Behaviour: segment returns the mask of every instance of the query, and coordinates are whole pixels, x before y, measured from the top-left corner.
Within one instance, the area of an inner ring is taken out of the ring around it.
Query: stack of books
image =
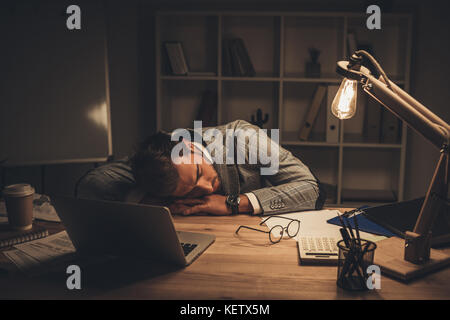
[[[233,39],[225,39],[223,42],[223,76],[232,76],[251,77],[255,76],[255,71],[247,50],[245,46],[244,41],[240,38]]]

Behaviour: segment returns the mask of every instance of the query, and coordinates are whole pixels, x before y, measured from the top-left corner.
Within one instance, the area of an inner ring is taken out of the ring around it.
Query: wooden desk
[[[208,216],[174,217],[176,228],[181,230],[216,234],[216,242],[192,264],[184,269],[176,269],[165,266],[148,266],[127,261],[114,267],[110,264],[95,267],[96,271],[82,269],[82,289],[70,291],[66,287],[66,277],[65,270],[55,274],[31,278],[19,274],[0,275],[0,298],[74,298],[129,299],[450,299],[450,267],[407,284],[402,283],[382,276],[380,290],[355,293],[345,291],[336,286],[336,266],[300,266],[296,241],[288,239],[272,246],[265,234],[244,230],[237,237],[234,233],[239,225],[257,226],[260,221],[258,217],[240,215],[221,217]],[[0,267],[5,267],[8,262],[2,254]]]

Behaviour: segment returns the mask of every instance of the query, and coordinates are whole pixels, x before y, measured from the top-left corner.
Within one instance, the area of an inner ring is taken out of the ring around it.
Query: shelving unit
[[[355,33],[358,42],[371,44],[373,53],[392,81],[409,91],[412,18],[410,14],[383,14],[382,30],[367,30],[366,25],[366,15],[353,13],[262,12],[200,11],[177,12],[166,11],[156,14],[156,37],[157,129],[169,131],[181,127],[192,127],[201,101],[202,91],[207,90],[217,92],[217,123],[221,124],[238,119],[249,120],[258,108],[269,115],[269,122],[263,126],[267,129],[280,129],[280,142],[309,166],[321,181],[334,186],[331,203],[339,205],[349,205],[360,202],[403,201],[407,128],[403,122],[400,126],[401,134],[397,141],[387,143],[367,141],[363,134],[364,105],[358,109],[356,118],[339,122],[339,142],[331,143],[326,141],[326,98],[321,106],[309,140],[300,142],[298,135],[314,93],[319,84],[338,86],[342,79],[335,73],[336,62],[347,58],[347,36],[349,32]],[[256,73],[255,77],[239,77],[223,76],[222,41],[230,37],[238,37],[243,39]],[[166,41],[178,41],[182,43],[190,71],[208,72],[208,75],[173,76],[168,73],[162,43]],[[320,50],[321,78],[309,78],[305,76],[305,63],[309,58],[308,48],[314,47]],[[346,195],[368,192],[374,196],[364,200],[352,199]],[[386,195],[395,195],[390,201]]]

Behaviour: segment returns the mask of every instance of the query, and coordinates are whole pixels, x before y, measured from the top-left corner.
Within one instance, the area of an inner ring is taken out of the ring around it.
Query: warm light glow
[[[334,99],[332,103],[331,110],[334,115],[341,120],[346,119],[353,117],[356,112],[357,86],[357,81],[344,78]]]
[[[108,127],[107,108],[106,102],[101,104],[100,104],[93,107],[88,113],[87,117],[99,126],[105,129],[109,128]]]

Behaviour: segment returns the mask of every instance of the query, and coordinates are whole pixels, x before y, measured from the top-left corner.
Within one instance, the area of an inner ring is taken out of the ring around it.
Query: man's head
[[[201,150],[188,141],[182,141],[191,152],[189,154],[177,156],[184,161],[175,161],[180,164],[173,163],[171,156],[172,150],[179,142],[171,141],[170,134],[159,132],[150,137],[142,143],[132,159],[131,163],[138,186],[148,192],[151,196],[158,197],[193,198],[217,192],[220,186],[220,182],[217,173],[212,164],[207,161],[203,156]]]

